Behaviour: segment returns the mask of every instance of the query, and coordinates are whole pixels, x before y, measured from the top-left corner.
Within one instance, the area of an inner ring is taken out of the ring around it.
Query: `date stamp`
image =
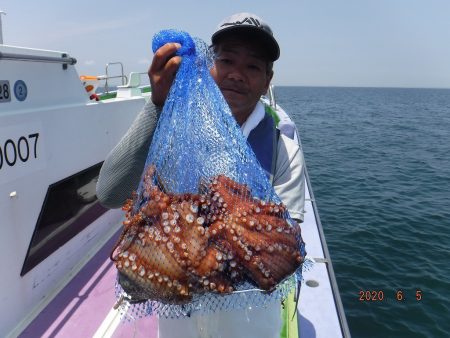
[[[382,302],[388,300],[393,300],[397,302],[403,302],[413,300],[417,302],[422,301],[423,297],[423,292],[421,289],[417,289],[410,291],[406,291],[402,289],[398,289],[394,291],[374,290],[359,290],[359,296],[358,300],[361,302]]]

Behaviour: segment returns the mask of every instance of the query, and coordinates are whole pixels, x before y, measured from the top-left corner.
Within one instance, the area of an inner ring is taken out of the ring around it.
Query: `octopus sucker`
[[[301,239],[300,228],[286,219],[287,211],[284,205],[253,198],[249,187],[239,183],[224,175],[220,175],[200,181],[199,194],[189,193],[178,194],[166,192],[159,176],[157,176],[155,166],[150,165],[145,172],[140,193],[133,193],[132,198],[122,206],[125,213],[124,229],[111,255],[119,272],[119,282],[132,299],[137,301],[149,299],[169,304],[182,304],[191,301],[193,295],[208,292],[226,294],[234,291],[242,282],[247,281],[261,289],[269,292],[300,267],[304,259],[300,251]]]

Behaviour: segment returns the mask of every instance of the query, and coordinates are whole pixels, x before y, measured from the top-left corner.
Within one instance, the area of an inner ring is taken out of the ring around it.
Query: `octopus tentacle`
[[[125,204],[126,218],[123,232],[111,255],[122,277],[123,282],[129,292],[137,298],[145,297],[164,302],[180,304],[191,300],[193,294],[207,292],[230,293],[246,279],[265,291],[272,291],[275,286],[298,268],[303,260],[299,250],[301,240],[299,228],[291,226],[286,220],[286,207],[282,204],[269,203],[253,198],[249,188],[223,175],[219,175],[201,183],[200,194],[177,194],[164,192],[156,185],[161,179],[157,177],[155,167],[149,166],[143,176],[143,186],[139,195],[134,194],[132,199]]]

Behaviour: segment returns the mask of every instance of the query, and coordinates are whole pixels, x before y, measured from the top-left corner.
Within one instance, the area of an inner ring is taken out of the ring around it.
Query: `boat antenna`
[[[2,11],[1,9],[0,12],[0,45],[3,44],[3,39],[2,24],[2,14],[5,14],[6,16],[6,12]]]

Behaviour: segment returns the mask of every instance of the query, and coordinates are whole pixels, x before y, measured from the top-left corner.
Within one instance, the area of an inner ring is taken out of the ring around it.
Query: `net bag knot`
[[[195,47],[195,43],[191,36],[187,32],[171,29],[166,29],[168,30],[163,30],[158,33],[154,37],[152,41],[152,49],[154,53],[162,46],[168,43],[178,43],[182,46],[180,47],[175,54],[181,56],[195,55],[196,51]]]

